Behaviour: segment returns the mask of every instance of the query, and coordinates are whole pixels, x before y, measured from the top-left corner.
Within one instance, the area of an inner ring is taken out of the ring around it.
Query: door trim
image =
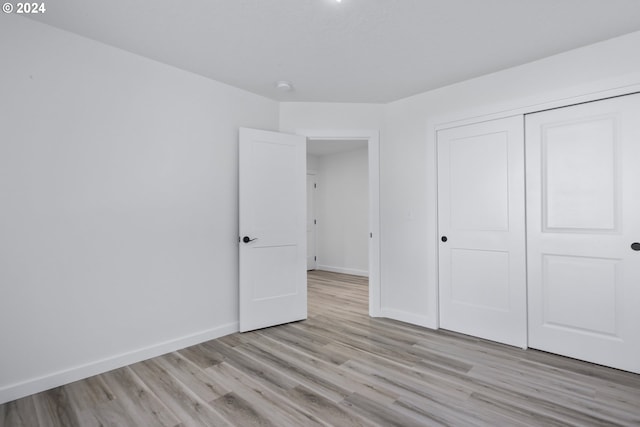
[[[380,151],[378,130],[353,130],[301,129],[295,131],[296,134],[306,136],[309,140],[368,140],[368,147],[369,219],[369,227],[371,235],[369,242],[369,316],[374,317],[381,317],[380,294],[381,289],[380,278],[380,209],[379,196],[380,192],[379,161]]]
[[[317,228],[314,223],[313,230],[313,254],[314,256],[313,267],[311,270],[317,269]],[[317,171],[313,170],[307,169],[306,175],[308,180],[311,175],[314,179],[317,183]],[[314,218],[317,218],[316,211],[316,195],[315,190],[312,194],[313,202],[313,214]],[[307,264],[307,272],[309,270]],[[307,199],[309,196],[307,193]],[[307,216],[309,214],[307,211]]]

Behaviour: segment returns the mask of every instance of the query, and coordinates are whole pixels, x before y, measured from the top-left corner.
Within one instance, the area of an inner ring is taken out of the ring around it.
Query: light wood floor
[[[367,279],[324,272],[310,272],[309,277],[309,320],[244,334],[235,334],[15,401],[0,406],[0,426],[207,426],[211,425],[260,426],[429,426],[433,425],[472,426],[565,426],[640,425],[640,376],[531,350],[525,351],[445,331],[432,331],[390,320],[369,318],[367,314]]]

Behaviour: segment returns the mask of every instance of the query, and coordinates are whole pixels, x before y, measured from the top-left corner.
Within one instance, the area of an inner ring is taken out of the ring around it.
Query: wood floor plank
[[[229,392],[213,380],[208,373],[180,355],[179,353],[175,352],[154,359],[159,365],[185,386],[202,400],[207,401],[213,400]]]
[[[185,426],[209,426],[232,425],[228,421],[210,407],[207,402],[201,399],[166,370],[161,367],[154,359],[148,361],[137,363],[131,366],[132,371],[148,386],[153,390],[155,395],[164,403],[181,422]]]
[[[254,345],[258,346],[263,350],[273,354],[282,359],[294,364],[299,363],[311,374],[321,378],[334,386],[337,390],[341,390],[346,395],[357,392],[375,401],[382,403],[386,403],[395,399],[398,395],[378,387],[371,381],[367,377],[341,369],[333,364],[325,361],[314,353],[313,355],[305,354],[303,350],[293,348],[277,342],[276,340],[267,338],[266,340],[254,341]]]
[[[222,361],[222,357],[215,351],[205,345],[207,343],[203,343],[198,345],[192,346],[178,351],[179,354],[193,363],[202,369],[204,369],[216,365]]]
[[[519,407],[523,410],[534,407],[538,415],[542,414],[564,422],[570,425],[574,422],[578,425],[587,425],[591,422],[595,425],[614,425],[618,423],[625,425],[633,425],[634,418],[638,421],[637,417],[626,418],[626,415],[609,405],[603,405],[592,397],[568,392],[554,386],[550,387],[542,381],[535,379],[528,379],[524,381],[518,376],[497,376],[495,371],[486,371],[484,375],[472,374],[474,378],[481,379],[486,384],[491,384],[480,392],[474,394],[471,398],[477,398],[480,393],[487,399],[489,395],[503,401],[508,401],[512,407]]]
[[[211,369],[218,381],[235,391],[212,403],[214,407],[222,410],[228,416],[235,420],[244,418],[249,415],[250,420],[243,421],[251,426],[256,422],[268,421],[269,425],[282,426],[308,426],[312,427],[323,426],[322,422],[316,417],[290,400],[285,398],[280,394],[263,387],[249,376],[227,364],[223,363]]]
[[[339,401],[350,394],[351,392],[330,380],[325,377],[323,373],[318,373],[317,369],[310,369],[310,367],[295,359],[283,357],[279,354],[274,354],[269,348],[265,349],[263,344],[257,342],[250,344],[243,344],[243,351],[254,356],[256,358],[263,360],[274,368],[287,373],[287,375],[299,383],[313,387],[321,394],[334,401]]]
[[[326,345],[332,342],[325,337],[310,333],[303,335],[296,333],[295,329],[287,328],[290,325],[285,325],[281,328],[273,328],[273,330],[269,330],[267,336],[291,347],[299,350],[304,351],[308,354],[312,354],[321,359],[330,363],[338,365],[343,363],[348,360],[348,357],[337,352],[326,351]]]
[[[300,385],[287,392],[287,397],[302,407],[306,409],[329,425],[345,427],[356,427],[377,426],[373,422],[363,417],[358,416],[355,412],[349,410],[348,408],[338,404],[318,394],[314,391],[302,385]]]
[[[554,416],[549,414],[546,409],[539,406],[523,404],[518,399],[514,399],[507,393],[501,393],[497,395],[480,393],[474,393],[471,398],[484,406],[495,408],[495,417],[500,420],[515,419],[524,421],[528,425],[540,426],[559,427],[599,426],[604,425],[595,419],[590,419],[587,423],[571,422],[566,422]]]
[[[384,406],[355,393],[343,401],[342,404],[372,421],[382,426],[397,427],[418,427],[426,425],[424,421],[403,414],[394,410],[389,406]]]
[[[442,380],[436,376],[426,375],[416,371],[408,371],[405,369],[389,369],[365,360],[351,360],[343,365],[344,369],[355,371],[368,378],[371,378],[373,382],[383,389],[389,390],[396,394],[399,398],[404,396],[429,398],[435,394],[443,395],[451,399],[460,400],[465,400],[473,393],[473,389],[469,385],[464,382],[458,382],[450,380]]]
[[[158,398],[145,382],[140,379],[129,367],[125,367],[101,375],[100,377],[116,397],[117,403],[117,407],[121,408],[124,414],[122,418],[129,419],[137,425],[152,425],[170,427],[177,425],[180,421]],[[111,407],[108,402],[101,405],[96,405],[102,408],[111,408],[112,413],[116,411],[116,405],[111,405]],[[97,411],[95,418],[102,421],[102,419],[98,413],[102,411]],[[92,407],[82,412],[93,413]]]
[[[209,343],[222,355],[224,362],[244,372],[265,386],[277,392],[285,392],[299,384],[287,375],[287,374],[265,362],[265,361],[250,357],[248,353],[243,353],[239,347],[230,347],[221,342],[218,341]]]
[[[478,422],[478,417],[465,416],[460,407],[456,405],[455,410],[452,411],[451,408],[443,408],[437,401],[427,405],[422,401],[416,403],[412,402],[410,398],[406,397],[400,397],[393,405],[393,409],[403,414],[422,421],[424,424],[436,426],[465,425],[471,425]]]
[[[449,331],[427,329],[393,320],[368,317],[368,284],[366,278],[335,273],[315,271],[308,274],[308,320],[241,334],[233,334],[127,367],[0,405],[0,427],[71,426],[93,427],[104,426],[297,426],[492,426],[640,426],[640,375],[616,370],[535,350],[524,350]]]
[[[38,426],[38,421],[35,405],[32,396],[31,396],[13,401],[0,406],[0,427],[19,427]]]
[[[74,410],[71,403],[68,398],[68,393],[64,387],[57,387],[33,396],[35,411],[37,415],[38,425],[45,427],[72,427],[81,426],[77,414]]]
[[[228,419],[232,419],[236,425],[240,426],[279,427],[279,425],[274,423],[271,419],[256,411],[252,405],[234,392],[230,392],[210,403]]]
[[[417,363],[422,359],[407,354],[399,350],[389,343],[382,342],[378,339],[368,336],[363,336],[352,329],[348,329],[342,323],[339,327],[333,322],[322,319],[318,320],[314,319],[302,324],[296,325],[302,332],[311,331],[331,338],[335,341],[354,347],[366,353],[378,354],[397,361],[408,361],[411,363]]]
[[[117,400],[115,401],[98,403],[90,409],[84,410],[77,414],[80,422],[83,427],[102,427],[107,426],[111,427],[137,425],[135,419],[140,419],[139,415],[129,413],[122,401]]]
[[[104,375],[98,375],[81,381],[77,381],[63,387],[68,393],[70,401],[76,411],[84,411],[97,405],[113,401],[117,398],[114,393],[104,381]]]

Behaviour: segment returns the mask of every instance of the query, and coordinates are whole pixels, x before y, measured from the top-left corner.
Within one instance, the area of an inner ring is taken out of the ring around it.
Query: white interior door
[[[239,144],[239,229],[240,331],[247,331],[307,318],[306,244],[306,137],[241,128]]]
[[[617,368],[640,373],[640,244],[633,242],[640,242],[640,94],[621,97],[532,114],[526,117],[527,165],[529,320],[529,346]]]
[[[317,258],[316,257],[316,227],[315,204],[316,178],[315,173],[307,173],[307,185],[306,189],[307,199],[307,223],[307,270],[312,270],[316,269]]]
[[[439,255],[439,304],[440,326],[447,329],[520,347],[526,347],[526,281],[524,175],[524,133],[522,116],[508,118],[442,130],[437,133],[438,163],[438,217],[440,238]]]

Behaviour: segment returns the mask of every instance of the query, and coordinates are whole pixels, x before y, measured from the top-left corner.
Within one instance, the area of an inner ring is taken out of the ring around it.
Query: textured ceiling
[[[640,30],[640,0],[342,0],[341,4],[333,0],[123,0],[93,1],[83,0],[54,0],[47,3],[47,12],[31,18],[273,99],[284,101],[388,102],[613,37]],[[287,93],[278,92],[273,85],[279,79],[293,82],[294,91]]]

